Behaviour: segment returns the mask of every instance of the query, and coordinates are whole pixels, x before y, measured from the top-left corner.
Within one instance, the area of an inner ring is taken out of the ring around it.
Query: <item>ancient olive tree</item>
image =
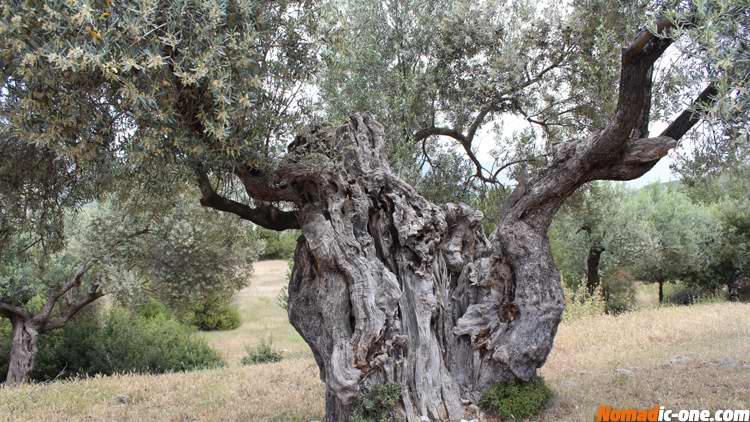
[[[513,379],[529,380],[547,359],[562,312],[563,298],[546,231],[554,214],[579,187],[593,180],[629,180],[644,174],[700,120],[700,113],[725,92],[710,85],[659,136],[649,137],[646,129],[652,102],[652,69],[676,37],[702,24],[702,15],[692,20],[667,12],[635,35],[619,53],[619,87],[609,118],[598,116],[601,127],[571,141],[546,146],[544,158],[529,177],[521,176],[489,238],[482,233],[482,214],[462,204],[433,205],[394,173],[389,162],[386,134],[392,131],[364,112],[330,124],[313,124],[301,129],[285,151],[282,147],[309,109],[304,95],[311,91],[320,45],[331,41],[335,28],[326,28],[318,18],[317,4],[307,1],[257,2],[143,2],[134,5],[123,3],[49,3],[35,8],[14,2],[3,5],[0,48],[4,88],[17,98],[18,107],[3,112],[11,131],[29,142],[41,135],[41,141],[77,158],[83,166],[99,157],[96,148],[118,151],[112,159],[125,161],[136,177],[141,166],[158,170],[147,176],[174,179],[173,167],[191,170],[204,206],[234,214],[271,230],[301,229],[289,291],[289,319],[311,347],[326,385],[326,419],[332,421],[349,420],[354,399],[374,385],[390,383],[400,386],[399,412],[408,420],[459,420],[490,384]],[[475,165],[478,179],[491,180],[503,166],[485,170],[472,148],[477,131],[489,115],[515,108],[513,97],[526,96],[530,87],[578,51],[569,26],[539,28],[506,26],[501,32],[484,31],[445,38],[437,78],[451,81],[433,92],[433,101],[444,105],[439,114],[402,132],[418,141],[436,134],[456,139]],[[475,60],[506,39],[510,49],[533,44],[540,60],[506,68],[507,58],[478,91],[488,94],[462,97],[464,72],[482,69],[464,65],[454,55],[475,45],[481,41]],[[70,124],[91,119],[108,120],[125,129],[71,134]],[[440,125],[454,96],[456,110],[472,103],[470,118],[446,119],[451,126]],[[101,106],[93,113],[77,113],[78,101]],[[452,25],[451,16],[442,16],[446,28],[472,28],[467,24]],[[56,94],[71,92],[63,107],[53,101]],[[570,87],[557,77],[551,93]],[[501,17],[502,5],[486,2]],[[376,94],[365,84],[362,92]]]

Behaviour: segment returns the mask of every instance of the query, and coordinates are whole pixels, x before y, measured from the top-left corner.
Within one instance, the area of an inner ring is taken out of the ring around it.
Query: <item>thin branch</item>
[[[19,254],[24,252],[31,248],[37,244],[43,241],[43,237],[40,236],[39,238],[32,242],[27,245],[25,245],[22,249],[18,251]]]
[[[41,311],[34,316],[33,320],[41,326],[48,320],[59,298],[75,287],[79,287],[85,274],[92,267],[92,261],[88,261],[81,264],[67,283],[66,283],[60,288],[49,293],[47,300]]]

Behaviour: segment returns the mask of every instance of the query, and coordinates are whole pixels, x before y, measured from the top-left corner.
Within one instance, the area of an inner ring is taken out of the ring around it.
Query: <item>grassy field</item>
[[[282,287],[287,282],[288,262],[283,260],[270,260],[256,263],[250,287],[243,290],[235,297],[235,302],[240,310],[242,322],[241,327],[236,330],[220,332],[211,332],[201,333],[215,349],[221,352],[229,366],[238,366],[240,360],[245,354],[246,347],[251,347],[264,340],[272,342],[274,348],[281,350],[287,358],[310,357],[311,353],[303,340],[289,323],[286,311],[277,305],[277,297]]]
[[[285,312],[276,305],[276,296],[286,277],[286,261],[266,261],[258,264],[251,286],[238,296],[237,301],[242,310],[243,326],[232,332],[203,334],[211,344],[222,352],[229,365],[224,369],[155,376],[129,375],[74,380],[12,388],[0,388],[0,421],[305,421],[322,417],[324,391],[314,362],[305,345],[286,321]],[[555,392],[555,398],[540,421],[591,421],[599,403],[625,407],[648,407],[658,403],[673,408],[750,408],[750,304],[719,303],[692,306],[645,309],[615,317],[605,316],[562,324],[547,364],[541,372]],[[284,350],[285,361],[243,368],[239,363],[246,345],[252,345],[272,335],[275,348]],[[128,403],[120,403],[115,396],[128,395]]]

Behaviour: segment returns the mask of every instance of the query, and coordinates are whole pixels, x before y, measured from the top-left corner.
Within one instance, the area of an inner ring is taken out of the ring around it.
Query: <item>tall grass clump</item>
[[[249,365],[265,363],[272,363],[281,361],[283,357],[281,353],[272,347],[272,341],[270,338],[267,340],[262,340],[260,344],[254,347],[246,347],[246,355],[241,360],[241,365]]]
[[[563,321],[573,321],[579,319],[602,315],[606,312],[607,306],[600,287],[596,288],[593,294],[589,294],[588,290],[582,286],[575,290],[564,284],[563,285],[565,300],[565,308],[563,316]]]
[[[479,403],[481,408],[503,418],[503,420],[526,420],[539,414],[552,397],[552,392],[547,386],[541,377],[537,377],[528,382],[518,381],[519,380],[508,382],[495,384],[484,393]]]

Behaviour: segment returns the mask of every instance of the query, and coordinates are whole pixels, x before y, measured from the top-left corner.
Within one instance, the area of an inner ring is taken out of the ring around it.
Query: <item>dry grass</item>
[[[159,421],[305,421],[322,417],[324,387],[317,378],[317,368],[311,359],[294,359],[274,364],[269,364],[154,376],[140,375],[127,375],[103,377],[14,388],[0,388],[0,421],[130,421],[134,422]],[[131,401],[126,404],[118,403],[113,397],[126,394]]]
[[[678,307],[663,307],[628,313],[616,317],[604,316],[561,325],[549,360],[541,372],[556,393],[556,398],[542,420],[569,421],[591,420],[595,408],[601,403],[622,407],[648,407],[658,403],[675,409],[686,408],[750,408],[750,305],[721,303]]]
[[[277,305],[277,297],[280,290],[287,279],[288,263],[284,260],[270,260],[256,263],[250,286],[239,293],[234,300],[240,311],[242,324],[238,329],[230,331],[201,333],[216,350],[220,351],[229,366],[239,365],[239,361],[245,354],[245,347],[255,345],[264,339],[271,339],[275,348],[281,350],[285,358],[303,357],[310,357],[311,353],[303,340],[289,323],[286,311]]]
[[[156,376],[127,375],[0,389],[0,421],[286,421],[318,419],[322,416],[324,391],[315,364],[302,341],[287,323],[284,311],[276,306],[275,298],[286,274],[285,261],[259,263],[251,286],[237,298],[243,314],[243,326],[232,332],[206,334],[209,340],[233,365],[225,369]],[[616,317],[598,317],[561,324],[553,351],[542,373],[557,394],[540,421],[591,421],[596,407],[601,403],[617,406],[651,406],[657,403],[674,408],[750,408],[750,305],[722,303],[679,307],[645,309]],[[275,346],[287,351],[285,360],[280,363],[243,367],[237,365],[246,344],[253,344],[272,333]],[[118,403],[113,396],[127,394],[131,401],[127,404]]]

